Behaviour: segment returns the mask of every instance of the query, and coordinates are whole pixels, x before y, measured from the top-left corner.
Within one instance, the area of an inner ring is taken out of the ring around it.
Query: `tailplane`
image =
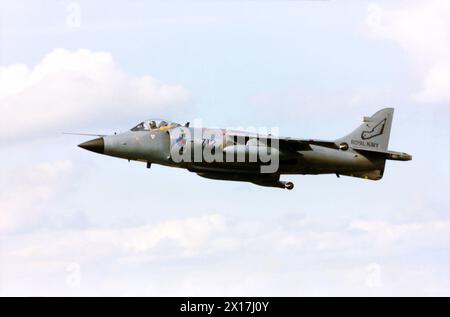
[[[412,156],[406,153],[390,151],[388,150],[389,140],[394,111],[393,107],[380,110],[370,117],[364,117],[363,122],[358,128],[346,136],[335,141],[341,149],[346,149],[350,148],[370,159],[376,164],[374,169],[364,171],[346,172],[340,174],[344,175],[374,180],[380,180],[383,176],[386,160],[408,161],[412,159]]]

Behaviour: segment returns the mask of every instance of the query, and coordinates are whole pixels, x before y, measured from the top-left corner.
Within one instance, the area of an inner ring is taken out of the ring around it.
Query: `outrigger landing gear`
[[[284,184],[284,188],[290,190],[292,190],[294,187],[294,183],[290,182],[285,182]]]
[[[280,181],[264,181],[266,182],[257,181],[259,182],[251,181],[253,183],[261,186],[272,187],[282,188],[286,189],[291,190],[294,188],[294,184],[292,182]]]

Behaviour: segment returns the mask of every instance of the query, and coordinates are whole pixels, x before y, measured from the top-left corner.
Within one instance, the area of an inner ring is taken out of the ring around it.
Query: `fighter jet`
[[[379,180],[383,177],[386,160],[408,161],[413,157],[406,153],[389,151],[388,147],[394,108],[385,108],[368,117],[364,117],[362,124],[348,135],[332,141],[294,138],[232,130],[197,127],[190,127],[188,122],[184,125],[160,119],[152,119],[141,122],[128,131],[112,135],[96,135],[95,139],[79,144],[81,148],[98,153],[124,159],[144,162],[149,169],[152,163],[173,167],[183,168],[202,177],[211,179],[248,182],[262,186],[293,189],[294,185],[291,181],[281,181],[279,176],[297,174],[331,174],[348,176],[372,180]]]

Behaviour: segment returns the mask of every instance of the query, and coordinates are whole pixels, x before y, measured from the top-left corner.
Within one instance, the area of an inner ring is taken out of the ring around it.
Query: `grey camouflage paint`
[[[292,189],[294,183],[280,181],[280,174],[333,174],[350,176],[373,180],[378,180],[383,177],[386,160],[396,160],[405,161],[413,159],[410,154],[388,151],[388,146],[394,108],[384,108],[370,117],[365,117],[363,124],[346,136],[333,141],[309,140],[258,135],[244,132],[190,127],[173,124],[157,129],[137,131],[129,131],[114,135],[105,136],[82,143],[80,147],[103,154],[125,159],[146,162],[148,167],[153,163],[174,167],[183,168],[209,179],[240,181],[250,182],[262,186]],[[276,172],[262,173],[260,168],[269,162],[260,160],[250,161],[250,157],[261,149],[279,159]],[[218,158],[222,157],[223,161],[207,161],[206,157],[195,160],[194,155],[197,151],[205,151],[213,154]],[[236,161],[238,155],[245,158],[244,162]],[[226,161],[227,154],[234,157],[233,161]],[[179,157],[184,156],[191,159],[179,161]]]

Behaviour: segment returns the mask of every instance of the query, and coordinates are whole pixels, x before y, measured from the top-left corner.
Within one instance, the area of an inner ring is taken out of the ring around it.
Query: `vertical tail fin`
[[[364,117],[363,123],[356,130],[344,137],[337,140],[340,143],[345,142],[353,148],[358,149],[374,151],[387,151],[388,147],[391,127],[394,109],[392,108],[387,108],[380,110],[370,117]]]

